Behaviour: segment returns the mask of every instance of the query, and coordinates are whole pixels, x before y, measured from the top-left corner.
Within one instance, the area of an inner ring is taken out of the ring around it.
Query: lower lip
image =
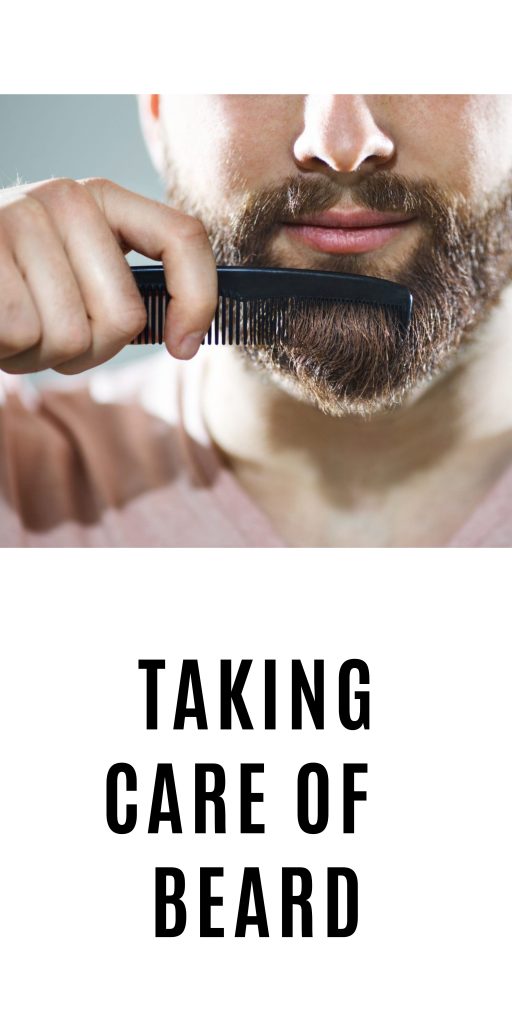
[[[292,238],[305,244],[317,251],[334,254],[346,253],[351,254],[370,252],[381,248],[389,242],[398,237],[411,221],[356,229],[330,228],[308,225],[284,225],[286,231]]]

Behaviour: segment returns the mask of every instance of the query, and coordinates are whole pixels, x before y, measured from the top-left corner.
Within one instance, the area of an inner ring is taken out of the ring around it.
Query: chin
[[[415,390],[400,386],[391,393],[357,394],[343,395],[335,385],[319,382],[320,372],[316,380],[313,375],[304,373],[298,375],[273,364],[261,351],[257,353],[249,349],[238,350],[243,358],[247,359],[254,371],[262,375],[269,384],[277,388],[292,399],[333,418],[354,417],[367,419],[376,414],[396,409],[402,405],[412,403],[428,387],[429,381],[426,380]]]

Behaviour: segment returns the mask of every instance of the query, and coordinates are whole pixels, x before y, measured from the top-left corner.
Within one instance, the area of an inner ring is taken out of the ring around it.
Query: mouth
[[[359,208],[341,210],[329,210],[303,217],[291,222],[283,222],[282,227],[289,238],[319,252],[335,254],[359,254],[374,251],[381,248],[401,235],[417,218],[413,216],[406,217],[403,213],[391,212],[382,213]]]

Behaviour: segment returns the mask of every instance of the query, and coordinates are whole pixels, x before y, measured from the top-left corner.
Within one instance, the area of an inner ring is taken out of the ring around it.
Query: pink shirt
[[[37,390],[27,378],[0,373],[0,547],[132,547],[272,547],[285,545],[267,518],[239,484],[210,441],[200,414],[199,381],[202,352],[191,364],[179,365],[164,352],[124,368],[90,372],[75,378],[56,378],[59,386]],[[512,470],[511,466],[447,546],[457,547],[512,546]]]
[[[198,373],[201,355],[184,368],[163,352],[118,369],[97,370],[71,378],[54,376],[57,384],[37,390],[29,379],[0,372],[0,546],[69,547],[213,547],[277,546],[281,543],[270,523],[237,482],[212,445],[199,412]]]

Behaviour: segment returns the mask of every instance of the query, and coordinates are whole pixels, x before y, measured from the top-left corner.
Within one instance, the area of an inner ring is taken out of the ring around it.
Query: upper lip
[[[413,215],[408,215],[401,212],[381,212],[360,208],[352,208],[348,209],[333,209],[299,217],[286,223],[301,225],[355,230],[374,227],[408,221],[413,219]]]

